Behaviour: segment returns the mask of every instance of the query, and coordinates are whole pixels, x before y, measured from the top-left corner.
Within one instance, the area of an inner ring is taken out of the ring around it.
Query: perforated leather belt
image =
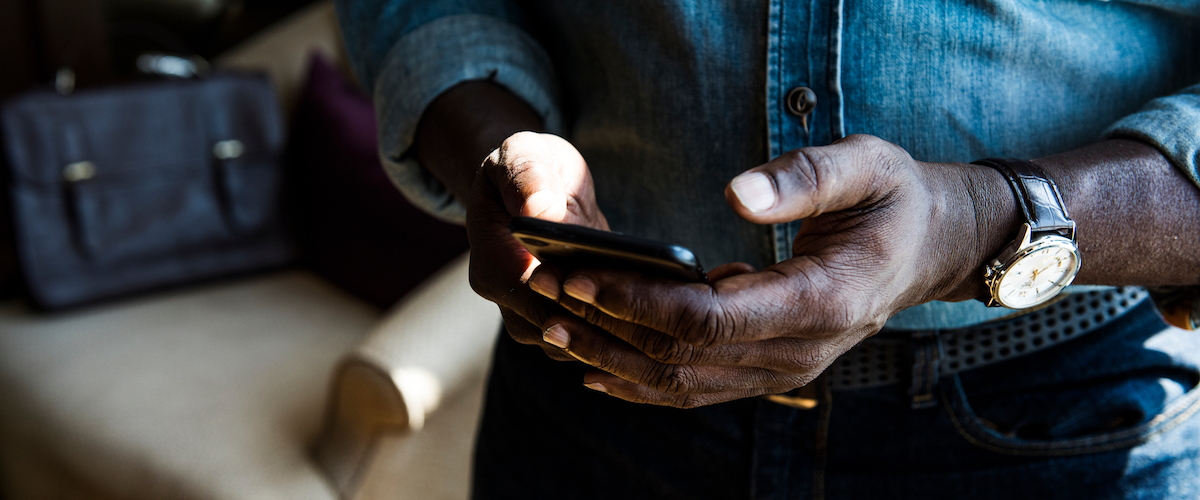
[[[941,346],[937,366],[942,376],[984,366],[1045,349],[1065,342],[1104,325],[1139,304],[1149,296],[1145,290],[1136,286],[1109,290],[1069,294],[1041,309],[1007,320],[996,321],[961,329],[939,331]],[[868,339],[836,360],[826,372],[831,390],[857,389],[909,382],[914,376],[913,369],[918,350],[911,339],[881,338],[877,336]]]

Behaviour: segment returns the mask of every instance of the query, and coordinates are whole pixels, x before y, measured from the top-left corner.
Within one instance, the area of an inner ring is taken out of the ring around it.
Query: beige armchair
[[[468,289],[465,256],[451,263],[384,316],[305,271],[291,271],[165,293],[48,317],[11,303],[0,308],[0,461],[5,499],[48,498],[231,498],[278,499],[381,498],[446,499],[466,497],[470,454],[488,356],[501,320],[495,307]]]
[[[315,457],[339,491],[348,496],[363,498],[389,498],[397,484],[420,485],[424,494],[412,498],[465,498],[469,476],[466,462],[483,397],[483,386],[495,337],[502,323],[496,306],[474,294],[467,282],[467,260],[465,256],[447,266],[402,301],[340,362],[335,374],[322,433],[315,446]]]
[[[489,356],[501,320],[496,307],[470,291],[466,256],[454,260],[385,314],[303,270],[291,270],[161,292],[52,315],[34,313],[18,302],[0,303],[0,497],[6,500],[144,498],[183,499],[459,499],[467,497],[471,450]],[[334,60],[343,60],[331,2],[321,2],[217,61],[220,65],[269,71],[286,102],[295,95],[308,53],[315,48]]]

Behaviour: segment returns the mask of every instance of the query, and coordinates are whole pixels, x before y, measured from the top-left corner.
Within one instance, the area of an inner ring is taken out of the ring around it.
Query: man
[[[477,449],[475,495],[480,498],[1174,498],[1200,495],[1200,423],[1195,419],[1200,338],[1165,326],[1140,288],[1073,287],[1057,298],[1058,285],[1192,285],[1199,282],[1196,172],[1200,124],[1200,75],[1198,7],[1189,3],[1025,2],[847,4],[838,0],[529,2],[363,0],[339,5],[350,52],[378,102],[383,160],[402,191],[435,214],[465,222],[471,239],[473,286],[502,309],[508,334],[499,342]],[[684,284],[614,269],[563,270],[538,265],[506,232],[514,214],[591,226],[688,246],[711,264],[710,285]],[[1058,244],[1023,260],[1021,244]],[[985,306],[994,301],[1027,309]]]

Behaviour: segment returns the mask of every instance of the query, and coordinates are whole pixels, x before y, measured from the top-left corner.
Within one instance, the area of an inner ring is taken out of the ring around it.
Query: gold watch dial
[[[1034,244],[1018,253],[1015,260],[1007,267],[995,286],[993,294],[996,300],[1006,307],[1017,309],[1029,308],[1045,302],[1057,295],[1061,290],[1072,282],[1079,268],[1079,254],[1074,244],[1065,238],[1052,237],[1039,240]]]

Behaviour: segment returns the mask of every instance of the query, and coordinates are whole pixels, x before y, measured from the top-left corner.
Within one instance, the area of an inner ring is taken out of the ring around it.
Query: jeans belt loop
[[[912,383],[910,391],[912,398],[911,407],[915,410],[926,409],[936,407],[938,402],[934,390],[937,385],[939,377],[939,366],[943,353],[940,337],[937,330],[914,331],[912,339],[914,362],[912,366]]]

